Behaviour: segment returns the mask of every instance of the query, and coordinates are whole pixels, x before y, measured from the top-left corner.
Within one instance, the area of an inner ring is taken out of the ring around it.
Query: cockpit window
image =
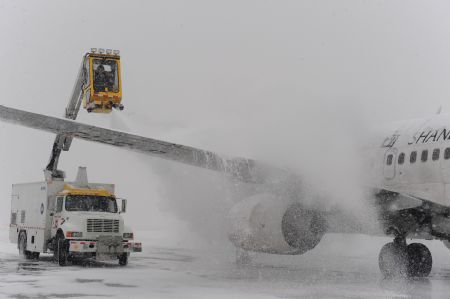
[[[398,164],[400,164],[400,165],[404,163],[405,157],[405,153],[400,153],[399,157],[398,158]]]
[[[117,61],[112,59],[93,59],[93,83],[95,92],[119,92],[119,87],[118,68]]]
[[[98,212],[117,213],[117,205],[115,197],[95,196],[71,195],[66,197],[65,203],[65,207],[66,211],[77,211]]]

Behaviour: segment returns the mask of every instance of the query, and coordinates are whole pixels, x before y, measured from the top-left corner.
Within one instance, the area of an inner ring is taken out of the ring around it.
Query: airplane
[[[441,240],[450,249],[450,117],[443,114],[434,115],[427,118],[396,122],[370,133],[372,142],[361,151],[365,162],[365,172],[370,174],[373,184],[367,188],[368,195],[375,210],[380,229],[366,229],[360,226],[346,227],[332,224],[338,211],[323,209],[319,206],[311,205],[302,197],[302,179],[295,173],[253,159],[227,157],[205,150],[80,123],[73,121],[15,109],[0,105],[0,120],[52,133],[114,146],[189,165],[220,172],[234,180],[246,183],[268,185],[266,192],[241,200],[230,211],[229,239],[239,251],[238,262],[248,262],[248,252],[260,252],[272,254],[299,255],[313,249],[321,240],[325,233],[336,232],[361,232],[374,235],[385,235],[393,237],[393,241],[383,246],[379,255],[379,268],[384,277],[427,277],[432,270],[432,256],[430,250],[421,243],[407,243],[407,239]],[[284,190],[278,186],[287,186],[288,192],[278,192],[272,190]],[[351,219],[346,214],[343,218]]]

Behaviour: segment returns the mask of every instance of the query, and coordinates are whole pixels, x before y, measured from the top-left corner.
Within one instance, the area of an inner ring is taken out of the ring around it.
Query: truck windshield
[[[65,211],[81,211],[98,212],[117,213],[117,205],[115,197],[95,196],[72,195],[66,197],[65,204]]]

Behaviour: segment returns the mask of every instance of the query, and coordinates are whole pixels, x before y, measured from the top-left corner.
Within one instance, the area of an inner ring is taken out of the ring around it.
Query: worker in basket
[[[106,71],[104,65],[100,64],[95,71],[94,80],[94,90],[97,92],[104,92],[113,91],[114,87],[114,72],[111,65],[107,66],[112,70],[110,71]]]
[[[92,53],[86,57],[89,63],[86,63],[86,68],[90,85],[84,90],[84,106],[88,112],[107,113],[111,112],[112,107],[123,111],[124,107],[121,103],[122,96],[120,72],[120,57],[110,54]]]

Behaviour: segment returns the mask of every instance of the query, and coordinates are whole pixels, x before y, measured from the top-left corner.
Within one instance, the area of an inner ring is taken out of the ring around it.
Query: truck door
[[[387,150],[384,156],[383,167],[384,178],[389,180],[394,179],[395,175],[396,161],[396,156],[397,150],[392,148]]]
[[[62,214],[64,198],[63,196],[58,196],[56,199],[55,211],[54,211],[53,215],[51,232],[52,236],[55,236],[58,228],[61,223],[62,217],[61,212]]]

